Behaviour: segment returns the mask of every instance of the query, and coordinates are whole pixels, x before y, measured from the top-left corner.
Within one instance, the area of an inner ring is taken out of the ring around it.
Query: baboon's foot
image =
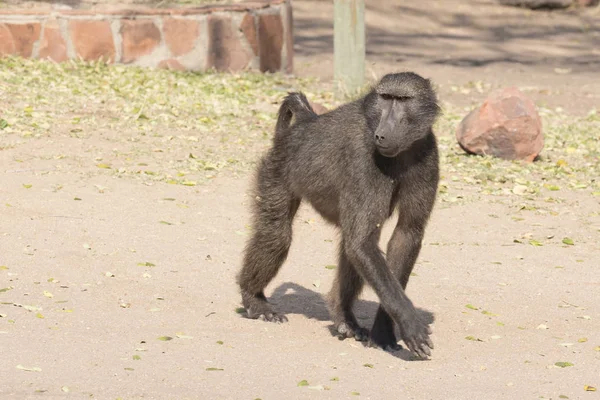
[[[389,327],[392,329],[379,329],[376,324],[372,330],[368,342],[368,347],[379,348],[391,352],[402,350],[402,346],[399,344],[392,327]]]
[[[261,320],[270,322],[281,323],[288,322],[288,321],[287,317],[283,314],[278,313],[274,312],[264,312],[259,314],[258,313],[258,317],[249,317],[252,318],[256,318]]]
[[[341,340],[348,338],[353,338],[358,341],[366,341],[369,337],[369,333],[367,329],[361,327],[354,321],[350,321],[346,320],[336,324],[336,329],[338,336]]]
[[[276,313],[271,307],[262,293],[257,294],[259,295],[254,295],[242,294],[243,304],[246,310],[247,318],[279,323],[287,322],[288,320],[284,314]]]

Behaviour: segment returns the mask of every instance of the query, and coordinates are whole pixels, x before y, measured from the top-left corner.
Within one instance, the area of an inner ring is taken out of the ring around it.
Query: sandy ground
[[[433,357],[429,361],[411,361],[407,351],[391,354],[334,338],[323,299],[333,281],[337,234],[308,207],[302,207],[295,225],[295,239],[288,261],[267,292],[278,309],[288,314],[289,323],[278,325],[244,319],[235,311],[240,305],[234,280],[247,234],[249,173],[220,175],[211,182],[193,187],[143,182],[66,168],[65,161],[51,157],[59,147],[84,159],[93,156],[62,138],[39,141],[36,150],[23,146],[0,151],[0,399],[257,399],[342,399],[346,398],[467,399],[597,399],[600,392],[585,391],[586,385],[600,389],[600,223],[598,198],[582,192],[561,191],[554,205],[537,199],[544,212],[522,209],[501,195],[465,204],[437,203],[408,293],[418,306],[435,313]],[[442,100],[467,106],[483,97],[476,89],[467,96],[452,90],[471,81],[534,87],[529,93],[552,106],[583,114],[600,105],[598,35],[598,10],[538,14],[497,7],[486,1],[450,2],[423,1],[416,5],[369,6],[369,60],[376,75],[385,70],[413,69],[440,82]],[[297,73],[330,76],[330,6],[322,2],[297,2]],[[360,322],[371,325],[378,299],[367,290],[356,308]],[[515,243],[516,238],[544,238],[544,247]],[[501,30],[500,13],[511,21]],[[575,246],[562,244],[563,237],[573,238]]]
[[[352,391],[366,398],[558,398],[593,398],[596,394],[583,392],[584,385],[598,385],[600,332],[598,292],[598,232],[582,225],[579,215],[568,203],[559,217],[527,215],[525,222],[510,219],[515,210],[501,204],[436,209],[409,292],[416,304],[435,313],[434,338],[436,349],[430,362],[410,362],[405,351],[394,355],[331,337],[327,312],[321,297],[329,288],[335,272],[324,267],[334,263],[336,233],[305,208],[298,217],[295,242],[289,260],[269,290],[275,305],[289,315],[289,324],[277,325],[240,318],[235,312],[239,299],[233,282],[245,236],[245,180],[220,179],[208,187],[145,186],[113,178],[80,179],[60,174],[41,177],[33,171],[23,171],[3,185],[2,199],[14,206],[2,212],[3,262],[11,268],[2,272],[2,280],[15,288],[2,295],[2,300],[41,308],[31,311],[12,305],[2,305],[2,354],[3,398],[34,398],[34,391],[44,398],[88,397],[133,399],[262,398],[353,398]],[[577,239],[577,246],[526,246],[513,243],[511,238],[525,229],[536,235],[569,235]],[[360,320],[370,325],[376,308],[376,298],[368,291],[356,308]],[[597,209],[597,203],[581,202],[577,210]],[[58,192],[52,192],[52,183],[71,182]],[[42,368],[40,372],[20,371],[17,366]],[[564,369],[553,365],[560,361],[575,364]],[[25,194],[22,179],[33,185]],[[165,335],[174,338],[168,342],[157,339]],[[305,379],[310,387],[296,386]]]

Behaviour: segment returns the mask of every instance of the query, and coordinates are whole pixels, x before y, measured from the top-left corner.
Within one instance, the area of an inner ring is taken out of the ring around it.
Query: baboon
[[[238,277],[243,303],[248,317],[278,322],[288,321],[285,316],[274,311],[265,298],[264,289],[275,276],[286,258],[292,239],[292,222],[301,201],[306,200],[329,222],[341,229],[337,275],[329,296],[330,314],[340,337],[351,337],[388,350],[400,349],[394,330],[394,322],[398,326],[401,338],[413,353],[425,359],[433,347],[429,324],[421,319],[405,291],[411,272],[420,251],[425,228],[435,200],[439,175],[438,149],[432,126],[439,112],[435,93],[429,81],[414,73],[405,72],[385,75],[365,96],[322,115],[315,114],[303,93],[289,93],[280,106],[272,146],[258,167],[254,200],[252,234],[246,246],[243,265]],[[365,280],[373,289],[381,300],[371,332],[359,326],[351,308],[362,290]],[[382,225],[397,210],[399,216],[385,255],[378,246]]]

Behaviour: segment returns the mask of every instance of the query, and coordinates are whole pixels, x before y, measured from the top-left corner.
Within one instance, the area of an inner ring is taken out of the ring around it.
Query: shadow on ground
[[[368,1],[366,8],[367,40],[367,56],[371,59],[381,57],[396,61],[419,60],[424,63],[471,67],[479,67],[497,63],[509,63],[531,65],[573,66],[582,71],[596,71],[600,65],[600,17],[600,8],[576,9],[553,11],[535,11],[501,6],[490,0],[473,0],[462,2],[451,9],[442,1],[428,0],[398,5],[384,0]],[[295,3],[295,26],[296,51],[303,57],[333,53],[333,31],[332,4],[317,1]],[[304,7],[323,9],[319,12],[304,13]]]
[[[292,282],[285,282],[275,289],[275,290],[268,301],[272,302],[278,311],[284,314],[294,314],[303,315],[308,318],[320,321],[331,321],[325,300],[321,294]],[[355,314],[362,325],[371,328],[379,303],[373,301],[358,299],[354,307]],[[420,317],[429,324],[433,323],[435,318],[433,313],[427,310],[421,308],[417,308]],[[401,350],[389,353],[393,356],[404,360],[413,360],[414,356],[407,350],[403,348]],[[337,337],[338,335],[334,325],[330,323],[327,327],[330,333],[333,337]]]

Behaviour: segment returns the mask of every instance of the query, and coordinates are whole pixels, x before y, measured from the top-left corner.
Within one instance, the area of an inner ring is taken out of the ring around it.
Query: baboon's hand
[[[411,317],[403,320],[399,328],[402,339],[410,351],[422,359],[427,359],[431,354],[431,350],[435,347],[429,336],[432,332],[432,331],[428,324],[420,319],[415,313]]]

